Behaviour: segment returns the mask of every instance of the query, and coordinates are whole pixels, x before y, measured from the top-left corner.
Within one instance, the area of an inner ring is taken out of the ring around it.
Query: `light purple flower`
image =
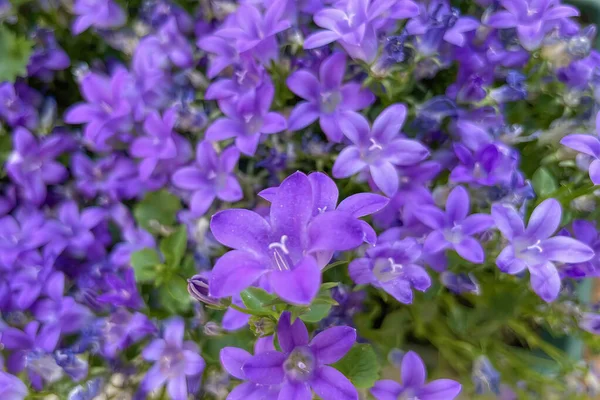
[[[157,31],[156,36],[164,53],[174,65],[180,68],[190,68],[193,64],[193,49],[186,38],[180,31],[175,17],[171,17],[167,21],[163,23]]]
[[[0,397],[4,399],[11,400],[24,400],[28,394],[28,390],[26,386],[20,379],[13,375],[7,373],[3,371],[0,371]]]
[[[46,81],[50,81],[53,76],[53,72],[66,69],[70,64],[70,60],[66,52],[57,44],[53,31],[42,28],[36,30],[34,38],[38,42],[29,60],[27,67],[27,72],[28,76],[34,76]]]
[[[242,97],[235,104],[228,102],[221,102],[220,106],[225,116],[214,121],[207,129],[205,139],[212,141],[224,140],[235,137],[235,145],[242,153],[252,157],[255,153],[262,134],[273,134],[286,129],[286,120],[281,114],[269,111],[274,95],[274,87],[270,84],[265,84],[259,87],[254,95]]]
[[[404,138],[400,132],[406,116],[406,107],[402,104],[394,104],[383,110],[370,128],[368,121],[361,115],[355,113],[347,114],[346,119],[341,122],[341,128],[345,135],[354,144],[342,150],[335,162],[332,171],[334,178],[346,178],[368,168],[371,176],[377,187],[386,195],[391,197],[397,192],[399,185],[399,180],[396,166],[409,166],[414,165],[425,159],[429,154],[428,149],[417,141]]]
[[[22,84],[13,84],[9,82],[0,83],[0,116],[10,127],[23,127],[32,130],[36,128],[38,123],[38,114],[35,102],[30,101],[23,89],[28,89],[25,92],[33,90]]]
[[[241,372],[248,381],[261,385],[282,385],[278,399],[309,400],[313,398],[311,390],[318,396],[324,400],[358,400],[358,392],[349,380],[341,373],[328,365],[340,361],[356,342],[356,330],[347,326],[341,326],[330,328],[318,334],[309,343],[309,335],[305,324],[298,318],[291,324],[291,312],[283,312],[280,318],[277,329],[277,336],[281,351],[266,351],[255,355],[245,361],[241,367]],[[249,399],[260,399],[256,396]]]
[[[472,153],[463,143],[455,143],[453,147],[459,163],[451,172],[449,180],[453,182],[475,184],[485,186],[493,186],[497,184],[508,184],[517,168],[517,158],[513,156],[511,151],[502,145],[490,144],[482,147],[478,150]]]
[[[304,69],[294,72],[286,81],[291,91],[306,100],[298,103],[292,111],[289,118],[288,129],[294,131],[304,128],[318,119],[322,130],[331,142],[341,142],[343,135],[340,125],[347,112],[358,111],[367,107],[373,103],[375,98],[371,91],[361,87],[361,83],[353,82],[343,84],[344,77],[346,70],[346,56],[342,53],[336,53],[321,62],[318,79],[311,71]]]
[[[166,383],[169,396],[174,400],[187,400],[190,387],[196,386],[191,382],[199,379],[205,367],[204,359],[198,354],[198,346],[192,341],[184,341],[185,326],[183,318],[175,317],[166,322],[163,337],[159,339],[155,339],[142,351],[142,356],[145,360],[154,362],[153,366],[147,372],[140,385],[141,389],[146,393],[153,391],[162,386]]]
[[[518,274],[527,269],[530,273],[531,285],[534,291],[546,302],[553,302],[558,296],[561,285],[560,277],[554,262],[569,263],[586,262],[594,257],[594,251],[588,246],[573,238],[562,236],[551,237],[559,227],[562,213],[560,203],[554,199],[547,199],[538,205],[532,213],[526,228],[520,215],[512,206],[500,204],[494,204],[492,208],[492,215],[496,225],[504,237],[510,244],[503,249],[496,260],[496,264],[503,273]]]
[[[537,49],[541,44],[545,36],[554,26],[557,21],[566,18],[578,16],[579,12],[575,7],[561,4],[550,0],[500,0],[500,4],[506,9],[493,14],[487,19],[486,24],[499,29],[516,28],[518,37],[523,47],[530,51]]]
[[[450,193],[446,202],[445,212],[432,205],[424,205],[414,209],[416,217],[423,223],[432,229],[424,243],[423,252],[431,254],[439,253],[449,248],[453,249],[464,259],[474,263],[481,263],[485,260],[482,245],[472,236],[485,231],[493,226],[494,222],[491,216],[486,214],[475,214],[469,215],[470,205],[470,198],[468,192],[461,186],[457,186]]]
[[[156,328],[146,315],[139,313],[131,313],[124,308],[120,308],[107,317],[103,326],[103,344],[102,351],[104,355],[110,358],[114,358],[118,352],[123,351],[133,344],[139,341],[144,337],[156,331]]]
[[[215,151],[213,144],[207,141],[203,141],[198,144],[196,151],[196,165],[181,168],[175,172],[172,178],[173,184],[182,189],[192,191],[191,208],[193,213],[201,216],[209,209],[215,198],[228,202],[235,202],[241,200],[243,196],[242,190],[233,172],[239,158],[239,152],[235,147],[231,146],[226,149],[219,155]]]
[[[576,279],[579,279],[591,277],[596,277],[600,275],[600,234],[597,229],[595,223],[583,220],[573,220],[572,225],[573,237],[593,249],[595,254],[593,258],[584,262],[566,264],[561,270],[561,275]]]
[[[218,36],[218,34],[203,36],[197,42],[197,46],[202,50],[209,53],[209,63],[207,71],[207,77],[211,79],[215,77],[222,71],[229,66],[234,64],[239,60],[239,55],[234,44],[231,40]]]
[[[416,353],[409,351],[404,355],[401,365],[401,383],[391,380],[381,380],[376,382],[370,393],[378,400],[414,399],[425,400],[452,400],[456,398],[461,391],[462,387],[458,382],[448,379],[439,379],[426,383],[427,378],[427,374],[425,366],[422,360]]]
[[[252,382],[244,382],[233,389],[228,395],[227,400],[251,400],[264,398],[265,399],[276,399],[281,389],[281,385],[277,384],[273,385],[269,384],[266,385]],[[223,367],[231,376],[241,380],[248,380],[242,368],[245,363],[252,358],[251,354],[242,349],[234,347],[225,347],[220,352],[220,360]],[[256,355],[267,352],[273,352],[276,350],[273,342],[274,336],[268,336],[257,339],[254,348],[254,354]]]
[[[80,212],[77,205],[74,201],[67,201],[58,206],[57,213],[58,223],[54,224],[55,230],[50,246],[57,254],[64,250],[68,251],[72,256],[85,257],[87,251],[94,243],[96,239],[92,231],[97,225],[105,219],[106,214],[105,210],[95,207],[90,207]]]
[[[431,280],[424,268],[417,263],[421,255],[421,247],[412,237],[399,241],[379,244],[367,250],[367,258],[354,259],[349,266],[349,275],[357,285],[368,284],[381,288],[400,302],[410,304],[413,300],[412,288],[425,292],[431,285]]]
[[[144,303],[137,288],[134,271],[133,268],[127,268],[120,274],[115,272],[106,274],[103,277],[103,293],[96,298],[96,300],[99,304],[103,304],[115,307],[127,307],[133,309],[140,309]]]
[[[75,35],[79,34],[91,27],[95,27],[101,29],[108,29],[120,27],[126,23],[126,14],[121,8],[111,0],[76,0],[73,6],[73,12],[77,17],[72,26],[72,30]]]
[[[46,244],[52,239],[54,233],[42,212],[35,210],[31,211],[27,211],[20,209],[12,216],[8,215],[0,218],[0,265],[6,268],[11,268],[19,258],[28,254]]]
[[[600,314],[596,313],[586,312],[582,316],[579,322],[579,327],[584,330],[591,333],[596,335],[600,335]]]
[[[269,221],[253,211],[238,209],[225,210],[213,215],[211,222],[211,230],[217,241],[234,249],[218,259],[211,274],[210,295],[219,298],[236,295],[262,277],[268,278],[270,286],[279,297],[293,304],[309,304],[318,292],[321,282],[321,269],[331,258],[334,251],[346,251],[361,245],[365,237],[363,222],[356,218],[381,209],[375,204],[380,204],[379,199],[363,199],[361,207],[343,206],[343,201],[336,211],[337,190],[320,192],[321,186],[313,186],[310,178],[299,171],[284,180],[272,196]],[[335,211],[325,212],[326,207]]]
[[[600,185],[600,139],[595,136],[584,134],[572,134],[563,138],[560,143],[565,146],[589,156],[593,159],[589,166],[589,176],[592,182],[596,185]],[[600,111],[596,116],[596,133],[600,135]]]

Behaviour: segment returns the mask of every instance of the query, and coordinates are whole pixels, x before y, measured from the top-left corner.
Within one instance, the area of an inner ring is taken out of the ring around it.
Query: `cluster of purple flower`
[[[188,333],[194,322],[189,308],[176,317],[153,310],[154,296],[131,259],[143,249],[153,249],[149,267],[163,270],[185,264],[183,253],[195,251],[194,277],[188,275],[190,296],[216,308],[229,308],[220,323],[227,332],[247,327],[252,313],[244,296],[251,287],[273,296],[263,312],[277,323],[277,351],[270,336],[257,339],[254,356],[242,349],[226,346],[219,355],[224,370],[243,381],[227,399],[312,399],[312,392],[326,400],[359,398],[353,382],[333,367],[355,344],[358,332],[350,326],[333,326],[312,338],[299,316],[324,296],[335,305],[322,276],[332,261],[348,262],[349,283],[381,289],[401,303],[410,304],[438,280],[453,293],[481,293],[472,269],[492,265],[521,282],[526,270],[532,290],[548,304],[560,298],[562,281],[600,276],[600,234],[593,223],[562,213],[576,199],[592,196],[600,183],[600,138],[589,133],[567,134],[590,126],[600,103],[600,53],[590,49],[595,28],[583,28],[570,18],[578,15],[576,8],[548,0],[477,1],[465,16],[447,0],[330,0],[217,1],[198,7],[198,19],[168,0],[150,0],[128,29],[126,11],[114,0],[74,0],[70,42],[87,30],[122,53],[125,62],[107,60],[76,67],[74,75],[83,101],[59,105],[61,75],[72,62],[50,29],[36,29],[26,77],[0,83],[0,120],[11,136],[0,200],[0,346],[7,358],[0,357],[0,398],[23,400],[30,389],[41,390],[67,376],[76,383],[90,377],[87,354],[100,355],[113,373],[145,374],[135,393],[140,400],[164,385],[173,400],[184,400],[198,392],[206,363],[195,336]],[[411,351],[402,360],[402,384],[383,379],[370,388],[375,399],[454,399],[462,389],[456,381],[439,380],[426,384],[425,364]],[[165,190],[188,206],[177,216],[194,240],[183,239],[181,254],[173,257],[164,241],[175,236],[175,228],[158,217],[145,221],[134,211],[149,194]],[[521,156],[527,145],[546,136],[549,157],[542,161],[569,168],[563,187],[541,188]],[[519,117],[520,105],[545,97],[560,97],[561,115]],[[95,398],[102,386],[89,384],[70,393],[70,400]],[[582,329],[599,334],[598,314],[589,311],[580,318]],[[134,345],[144,360],[125,360],[121,353]],[[39,7],[64,17],[61,7],[40,0]],[[309,167],[330,172],[303,173],[302,157],[309,158]],[[230,250],[211,262],[219,243]],[[302,134],[316,142],[315,148],[299,142]],[[600,112],[595,129],[600,135]]]

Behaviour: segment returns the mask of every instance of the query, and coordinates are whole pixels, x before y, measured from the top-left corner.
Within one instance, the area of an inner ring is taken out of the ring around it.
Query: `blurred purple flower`
[[[156,328],[146,315],[139,313],[131,313],[124,308],[119,308],[105,319],[103,327],[103,344],[102,351],[104,355],[110,358],[114,358],[118,352],[124,351],[130,346],[148,335],[156,332]]]
[[[0,397],[4,399],[11,400],[24,400],[28,394],[28,390],[26,386],[20,379],[13,375],[7,373],[3,371],[0,371]]]
[[[36,210],[30,211],[20,209],[12,216],[8,215],[0,218],[0,265],[5,268],[11,268],[19,257],[25,256],[49,242],[55,234],[51,228],[51,224],[47,221],[42,212]]]
[[[593,160],[589,166],[589,176],[592,182],[596,185],[600,185],[600,139],[595,136],[584,134],[571,134],[563,138],[560,142],[563,145],[577,151],[587,155],[593,158]],[[600,135],[600,111],[596,116],[596,134]]]
[[[32,130],[36,128],[38,123],[38,113],[36,109],[36,102],[31,102],[27,93],[32,90],[22,84],[13,84],[9,82],[0,83],[0,117],[10,126],[14,128],[21,127]]]
[[[127,17],[125,13],[120,6],[115,3],[111,0],[76,0],[73,6],[73,12],[77,17],[72,26],[72,31],[76,36],[86,30],[90,27],[94,27],[100,29],[108,29],[120,27],[125,24]]]
[[[576,263],[570,263],[563,266],[560,271],[561,275],[572,278],[579,279],[591,277],[596,277],[600,275],[600,234],[598,231],[594,222],[582,220],[574,220],[572,223],[572,229],[575,239],[589,246],[594,252],[594,257],[588,261]]]
[[[54,35],[54,32],[48,29],[40,28],[35,31],[34,38],[37,42],[33,52],[30,57],[27,69],[28,76],[36,77],[49,82],[53,76],[53,72],[66,69],[70,64],[70,60],[67,54],[58,44]]]

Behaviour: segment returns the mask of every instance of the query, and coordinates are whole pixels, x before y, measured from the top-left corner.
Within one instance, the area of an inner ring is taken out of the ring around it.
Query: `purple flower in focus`
[[[560,236],[551,237],[559,226],[562,213],[560,203],[554,199],[547,199],[538,205],[532,213],[526,228],[520,215],[512,206],[495,203],[492,207],[492,216],[498,228],[510,244],[503,249],[496,260],[497,265],[501,271],[510,274],[518,274],[528,268],[532,288],[545,302],[552,302],[557,298],[561,287],[561,280],[554,262],[569,263],[576,263],[588,261],[594,257],[594,252],[591,248],[579,241],[570,237]]]
[[[227,400],[241,400],[245,399],[249,400],[258,399],[276,399],[281,389],[281,385],[262,384],[251,382],[245,382],[235,387],[228,395]],[[220,352],[220,360],[223,367],[231,376],[241,380],[248,380],[243,370],[243,365],[252,358],[251,354],[242,349],[234,347],[225,347]],[[255,344],[254,349],[255,355],[263,353],[276,351],[273,341],[273,336],[258,338]]]
[[[76,0],[73,6],[73,12],[77,17],[72,26],[72,31],[76,36],[86,30],[90,27],[94,27],[100,29],[108,29],[120,27],[125,24],[127,16],[120,6],[116,4],[111,0]]]
[[[397,192],[399,185],[399,180],[396,166],[409,166],[414,165],[423,160],[429,155],[428,149],[417,141],[403,138],[400,132],[406,116],[406,107],[402,104],[395,104],[386,108],[375,120],[371,129],[367,120],[361,115],[355,113],[347,114],[346,119],[341,122],[341,128],[345,135],[352,141],[353,145],[347,147],[340,153],[333,166],[332,173],[335,178],[346,178],[368,168],[375,185],[386,195],[391,197]]]
[[[124,351],[133,344],[139,341],[144,337],[155,332],[156,328],[146,315],[139,313],[131,313],[124,308],[120,308],[107,317],[103,326],[103,344],[102,351],[104,355],[110,358],[114,358],[118,352]]]
[[[242,190],[233,172],[239,158],[239,152],[235,147],[231,146],[226,149],[219,155],[215,151],[213,144],[207,141],[203,141],[198,144],[196,151],[196,165],[181,168],[175,172],[172,178],[173,184],[179,188],[193,192],[190,204],[193,213],[200,216],[207,212],[215,198],[229,202],[235,202],[241,200],[243,196]]]
[[[453,400],[458,396],[461,391],[462,387],[458,382],[447,379],[438,379],[426,384],[427,376],[426,369],[422,360],[416,353],[409,351],[404,355],[401,365],[401,384],[392,380],[381,380],[376,382],[374,387],[370,391],[373,396],[378,400],[406,399],[433,400]]]
[[[259,385],[281,385],[279,399],[309,400],[313,398],[311,390],[324,400],[358,400],[358,392],[349,380],[339,371],[328,365],[339,361],[349,351],[356,341],[356,330],[347,326],[341,326],[330,328],[318,334],[309,343],[309,335],[305,324],[298,318],[291,324],[291,312],[285,312],[281,315],[277,328],[277,336],[281,351],[266,351],[257,354],[244,361],[241,367],[241,372],[246,380]]]
[[[424,224],[433,230],[424,241],[423,252],[430,254],[435,254],[450,248],[454,249],[462,258],[473,263],[481,263],[485,260],[482,245],[472,236],[485,231],[495,225],[491,215],[481,214],[475,214],[469,215],[470,199],[468,192],[461,186],[457,186],[450,193],[447,199],[445,212],[432,205],[424,205],[414,210],[416,217]]]
[[[20,126],[32,130],[36,128],[38,123],[38,114],[34,102],[28,99],[27,92],[32,90],[23,84],[13,84],[9,82],[0,83],[0,117],[10,126],[14,128]]]
[[[566,264],[560,271],[562,275],[572,278],[579,279],[590,277],[596,277],[600,275],[600,234],[593,222],[582,220],[574,220],[572,223],[572,229],[575,239],[589,246],[594,252],[594,258],[584,262]]]
[[[596,185],[600,185],[600,139],[595,136],[584,134],[572,134],[563,138],[560,142],[563,145],[577,151],[589,156],[594,159],[589,166],[589,176],[592,182]],[[596,116],[596,134],[600,134],[600,111]]]
[[[413,288],[420,291],[426,291],[431,285],[431,280],[424,268],[417,264],[421,254],[421,248],[415,239],[409,238],[399,241],[380,244],[367,250],[367,258],[360,258],[352,261],[349,266],[349,275],[357,285],[368,284],[381,288],[400,302],[410,304],[413,300]]]
[[[7,373],[3,371],[0,371],[0,398],[10,400],[24,400],[28,394],[28,390],[26,386],[20,379],[13,375]]]
[[[52,78],[53,72],[66,69],[70,64],[70,60],[67,54],[57,43],[53,32],[47,29],[39,28],[35,33],[34,39],[38,42],[30,58],[27,68],[27,76],[36,77],[49,82]]]
[[[348,204],[347,211],[343,201],[336,211],[337,191],[321,191],[317,181],[314,188],[310,178],[299,171],[284,180],[274,193],[271,202],[269,221],[251,210],[231,209],[219,212],[212,217],[211,230],[217,241],[234,249],[218,259],[211,274],[210,295],[218,298],[236,295],[262,277],[268,277],[270,286],[279,297],[293,304],[309,304],[318,292],[321,282],[321,269],[331,258],[334,251],[345,251],[358,247],[365,238],[363,222],[356,218],[382,208],[369,211],[373,203],[379,204],[379,199],[358,202],[356,210],[353,204]],[[326,208],[334,211],[325,212]]]
[[[43,203],[46,198],[46,186],[60,183],[66,179],[68,175],[67,169],[59,162],[55,160],[59,155],[73,147],[74,143],[69,136],[57,134],[43,138],[38,141],[34,135],[27,130],[19,127],[13,132],[13,140],[14,146],[6,165],[7,172],[12,181],[18,185],[23,191],[24,197],[30,202],[36,205]]]
[[[541,44],[546,34],[553,28],[556,21],[566,18],[578,16],[579,12],[575,7],[548,0],[500,0],[500,3],[506,10],[499,11],[493,14],[487,19],[486,24],[499,29],[516,28],[519,40],[523,47],[530,51],[537,49]]]
[[[341,142],[343,135],[340,125],[347,112],[358,111],[367,107],[373,103],[375,98],[371,91],[363,87],[357,82],[342,84],[346,70],[346,56],[342,53],[335,53],[322,62],[319,69],[319,79],[311,71],[303,69],[295,72],[286,80],[287,84],[291,91],[306,100],[298,103],[292,111],[289,118],[288,129],[294,131],[304,128],[319,119],[321,128],[331,142]]]
[[[145,360],[154,362],[153,366],[147,372],[140,385],[141,389],[146,393],[153,391],[162,386],[166,383],[169,396],[174,400],[187,400],[189,389],[195,386],[194,381],[198,381],[205,367],[204,359],[198,354],[198,346],[192,341],[184,341],[185,326],[182,318],[174,317],[166,322],[162,339],[155,339],[143,350],[142,355]]]
[[[235,137],[235,145],[242,153],[252,157],[255,153],[262,134],[273,134],[286,129],[286,120],[281,114],[269,111],[274,95],[274,88],[272,84],[265,84],[256,89],[256,93],[252,96],[241,97],[237,103],[221,102],[220,106],[225,116],[216,120],[207,128],[205,138],[207,140],[214,141],[223,140]]]
[[[309,36],[304,43],[304,49],[315,49],[336,41],[341,45],[352,58],[370,63],[374,61],[378,52],[377,28],[386,22],[387,18],[394,20],[409,18],[418,15],[419,9],[415,3],[409,0],[395,2],[384,0],[347,0],[349,1],[335,3],[335,8],[326,8],[315,13],[314,20],[317,25],[324,29]]]

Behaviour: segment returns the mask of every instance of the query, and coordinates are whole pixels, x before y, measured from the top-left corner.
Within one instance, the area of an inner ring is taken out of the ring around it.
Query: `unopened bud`
[[[224,305],[222,301],[209,295],[209,288],[208,279],[201,275],[194,275],[192,278],[188,279],[188,283],[187,288],[190,295],[196,300],[208,305],[219,307]]]
[[[265,317],[252,317],[249,322],[249,326],[252,331],[256,336],[261,337],[267,336],[273,334],[275,331],[276,324],[272,319]]]

